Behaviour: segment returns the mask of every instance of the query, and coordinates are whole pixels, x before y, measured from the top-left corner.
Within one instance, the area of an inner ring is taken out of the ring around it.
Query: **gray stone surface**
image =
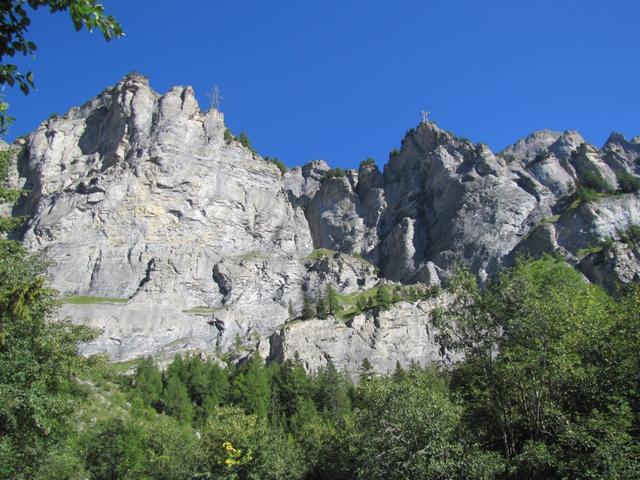
[[[443,305],[443,298],[412,303],[402,302],[393,305],[389,310],[380,312],[370,311],[356,316],[346,322],[330,318],[325,320],[296,321],[286,325],[276,332],[270,339],[267,358],[280,361],[298,358],[309,371],[316,371],[331,361],[338,370],[343,370],[355,374],[364,359],[369,359],[377,373],[391,373],[398,362],[404,367],[408,367],[413,361],[422,364],[452,361],[448,356],[441,356],[436,340],[437,332],[431,323],[431,316],[434,308]]]
[[[427,335],[427,305],[400,305],[374,319],[371,314],[356,316],[350,326],[328,320],[282,326],[301,311],[304,297],[317,298],[330,284],[340,292],[353,293],[371,288],[382,278],[396,282],[438,284],[447,280],[457,265],[467,266],[483,281],[521,254],[559,253],[583,271],[588,278],[611,288],[615,283],[632,281],[640,271],[637,250],[621,244],[605,256],[595,257],[592,248],[633,224],[640,224],[640,199],[637,194],[606,194],[589,203],[576,202],[575,188],[596,175],[614,190],[621,174],[639,174],[640,143],[613,133],[602,150],[588,144],[575,132],[538,131],[497,154],[426,122],[409,131],[382,171],[371,164],[337,178],[326,178],[329,166],[319,159],[285,173],[235,141],[225,141],[223,113],[200,110],[190,87],[175,87],[163,95],[153,92],[144,76],[130,75],[89,102],[42,123],[27,139],[15,145],[20,151],[8,185],[31,191],[15,205],[1,205],[1,214],[26,214],[32,218],[20,235],[28,248],[46,253],[52,259],[51,284],[63,294],[116,299],[108,303],[64,304],[60,314],[104,329],[97,341],[83,347],[86,352],[107,351],[114,359],[124,360],[147,354],[168,355],[181,350],[204,350],[218,354],[242,346],[245,353],[256,347],[274,357],[286,357],[297,349],[313,369],[328,355],[350,369],[367,354],[381,371],[400,362],[434,360],[431,336]]]

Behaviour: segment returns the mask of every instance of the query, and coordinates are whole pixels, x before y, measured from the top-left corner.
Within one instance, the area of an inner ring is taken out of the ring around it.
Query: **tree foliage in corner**
[[[27,56],[33,54],[37,49],[37,45],[26,37],[31,22],[30,15],[30,9],[34,10],[44,7],[48,7],[51,13],[64,11],[68,12],[76,31],[80,31],[83,27],[90,31],[99,30],[107,41],[124,35],[121,25],[110,15],[106,14],[102,5],[93,0],[0,0],[2,14],[0,18],[0,86],[5,85],[13,86],[17,84],[24,94],[28,94],[35,85],[32,71],[21,73],[15,63],[7,63],[7,59],[19,54]],[[5,132],[12,118],[7,115],[8,105],[4,102],[0,102],[0,133]]]
[[[77,342],[91,339],[94,333],[85,327],[77,326],[67,322],[52,322],[47,319],[55,308],[54,293],[44,286],[45,265],[41,259],[26,252],[18,242],[0,241],[0,478],[29,478],[29,470],[38,465],[45,452],[64,436],[70,425],[70,418],[80,397],[75,378],[87,365],[88,360],[77,354]]]
[[[453,384],[466,403],[468,426],[481,444],[501,453],[510,464],[513,471],[509,478],[635,478],[640,470],[638,443],[632,437],[638,412],[638,335],[631,333],[637,327],[640,316],[633,294],[637,287],[621,301],[616,302],[599,287],[585,282],[581,275],[569,265],[550,257],[534,261],[521,261],[503,273],[484,290],[480,290],[472,275],[461,273],[453,284],[454,302],[437,315],[436,327],[440,329],[439,340],[442,348],[462,353],[466,359],[455,370]]]

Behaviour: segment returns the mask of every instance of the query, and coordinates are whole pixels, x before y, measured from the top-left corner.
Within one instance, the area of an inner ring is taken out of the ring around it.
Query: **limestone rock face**
[[[452,360],[441,355],[436,340],[437,332],[431,324],[431,315],[434,309],[443,304],[442,299],[411,303],[403,302],[395,304],[387,311],[380,312],[372,311],[355,316],[346,323],[335,319],[298,321],[285,325],[271,337],[268,358],[280,361],[298,358],[309,371],[316,371],[331,361],[337,369],[355,373],[364,359],[368,359],[378,373],[391,373],[399,361],[403,367],[407,367],[413,362],[424,364]]]
[[[224,115],[216,110],[200,111],[191,87],[175,87],[162,95],[152,90],[144,76],[130,75],[85,104],[46,121],[26,139],[10,147],[22,151],[3,186],[29,191],[14,204],[0,204],[0,215],[28,215],[27,226],[11,234],[52,260],[51,283],[66,299],[59,314],[104,329],[99,339],[83,347],[86,352],[106,351],[117,361],[150,354],[168,356],[182,350],[202,350],[217,355],[242,347],[238,357],[256,348],[273,358],[288,358],[296,352],[313,369],[330,357],[337,366],[353,369],[366,356],[381,372],[400,363],[433,361],[437,355],[428,318],[432,303],[397,304],[388,312],[357,314],[349,324],[331,320],[290,323],[302,310],[304,299],[317,299],[331,286],[344,295],[362,292],[384,281],[437,284],[447,280],[458,265],[467,266],[482,282],[522,254],[558,253],[584,272],[587,278],[609,288],[636,279],[640,271],[637,248],[624,235],[629,228],[640,223],[640,196],[619,190],[640,174],[640,140],[612,134],[602,150],[586,143],[577,132],[536,132],[496,155],[486,146],[460,138],[428,122],[409,131],[382,170],[370,162],[353,171],[336,172],[320,159],[281,173],[278,168],[225,134]],[[584,188],[601,189],[585,199]]]
[[[231,343],[235,335],[268,334],[287,318],[287,300],[299,298],[299,284],[305,270],[296,257],[308,255],[313,248],[304,212],[290,202],[279,171],[236,142],[225,142],[223,117],[218,111],[200,112],[190,88],[175,87],[162,97],[151,90],[145,79],[133,75],[85,105],[46,122],[30,136],[23,160],[31,195],[33,218],[23,238],[28,247],[43,251],[53,260],[52,285],[65,295],[81,295],[126,300],[126,305],[106,306],[66,305],[62,313],[105,328],[109,349],[119,359],[158,352],[169,343],[189,347],[215,344],[215,336],[202,316],[191,312],[220,310],[219,316],[227,323],[222,345]],[[106,341],[100,337],[96,349]]]

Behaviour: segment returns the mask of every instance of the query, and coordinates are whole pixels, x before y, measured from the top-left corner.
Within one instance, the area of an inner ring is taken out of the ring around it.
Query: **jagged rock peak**
[[[635,137],[631,140],[627,140],[623,134],[616,132],[612,132],[605,143],[603,149],[617,149],[637,151],[640,153],[640,148],[637,147],[640,143],[640,136]]]
[[[582,144],[586,144],[584,139],[576,130],[568,130],[563,132],[561,136],[551,145],[548,147],[548,151],[554,154],[557,158],[564,159],[569,159],[572,153],[578,149]]]
[[[288,322],[300,314],[305,299],[318,298],[330,285],[343,295],[361,294],[381,282],[441,284],[459,264],[466,266],[483,281],[512,262],[517,254],[559,253],[579,267],[588,278],[608,286],[633,280],[640,271],[640,262],[634,249],[619,247],[615,261],[602,262],[595,252],[599,243],[640,222],[640,196],[629,191],[639,170],[640,142],[613,136],[602,151],[586,143],[577,132],[537,131],[496,155],[484,144],[475,144],[426,121],[409,130],[382,171],[374,164],[342,173],[320,159],[284,172],[225,134],[224,117],[216,110],[201,112],[191,87],[174,87],[162,94],[155,93],[144,76],[132,73],[85,104],[40,125],[24,143],[18,169],[13,172],[14,185],[30,192],[19,206],[0,205],[4,212],[32,216],[21,235],[27,247],[44,252],[53,260],[51,284],[63,294],[99,299],[91,304],[64,304],[61,314],[103,329],[103,335],[83,351],[106,351],[120,361],[147,354],[166,355],[185,350],[227,353],[240,343],[245,354],[258,346],[281,342],[284,357],[300,346],[300,358],[322,360],[327,352],[351,366],[358,353],[369,356],[374,343],[381,365],[394,365],[395,346],[406,344],[406,333],[428,327],[430,317],[415,306],[402,305],[384,321],[367,313],[349,328],[320,321],[295,327]],[[420,349],[427,337],[416,337],[415,360],[429,360],[434,351]],[[577,198],[576,187],[601,188],[591,201]],[[322,345],[319,337],[351,342],[345,348]],[[375,343],[392,331],[399,336],[390,345]],[[626,190],[615,191],[622,179]]]
[[[535,157],[539,151],[548,149],[553,144],[562,136],[562,133],[546,129],[534,132],[502,150],[500,153],[504,156],[512,156],[517,160],[529,160]]]
[[[122,80],[118,84],[141,84],[145,86],[150,87],[150,83],[149,79],[146,75],[133,71],[124,76]]]

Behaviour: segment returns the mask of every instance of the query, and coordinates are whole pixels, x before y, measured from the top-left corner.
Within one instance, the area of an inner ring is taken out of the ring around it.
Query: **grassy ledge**
[[[197,306],[186,310],[183,310],[183,313],[192,314],[206,314],[213,313],[217,311],[221,310],[221,307],[220,307]]]
[[[73,304],[77,305],[96,304],[123,304],[128,302],[128,298],[97,297],[94,296],[73,295],[71,296],[65,297],[58,300],[59,304]]]

